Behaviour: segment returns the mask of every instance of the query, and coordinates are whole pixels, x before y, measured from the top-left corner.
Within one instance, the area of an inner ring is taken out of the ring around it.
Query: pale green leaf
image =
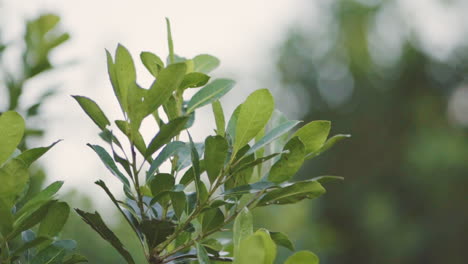
[[[216,79],[197,92],[190,100],[187,105],[187,113],[189,113],[200,107],[204,106],[213,102],[214,101],[219,99],[232,89],[235,84],[234,80],[226,79]]]
[[[0,165],[6,161],[15,150],[19,144],[23,136],[25,128],[25,124],[24,120],[17,112],[11,111],[7,111],[0,115]]]

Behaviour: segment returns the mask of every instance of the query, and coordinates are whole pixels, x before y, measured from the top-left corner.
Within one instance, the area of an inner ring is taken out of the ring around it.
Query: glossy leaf
[[[232,89],[235,84],[234,80],[226,79],[216,79],[197,92],[190,100],[187,105],[187,113],[189,113],[200,107],[204,106],[213,102],[214,101],[219,99]]]
[[[289,204],[298,202],[304,199],[312,199],[317,197],[325,193],[325,190],[319,182],[314,180],[310,180],[308,181],[302,181],[289,184],[278,189],[273,190],[269,192],[259,201],[258,206],[263,206],[273,204]]]
[[[293,137],[297,136],[304,143],[305,147],[306,154],[312,153],[318,151],[322,146],[325,142],[329,134],[331,125],[330,121],[323,121],[313,121],[309,123],[302,127],[293,134]]]
[[[266,125],[270,118],[274,108],[274,100],[270,92],[266,89],[260,89],[249,95],[245,102],[242,104],[237,121],[236,128],[234,146],[234,151],[236,152],[256,136]]]
[[[223,109],[221,104],[219,100],[216,100],[212,102],[212,109],[214,114],[216,126],[216,131],[217,135],[223,136],[224,138],[225,134],[225,119]]]
[[[149,157],[163,146],[171,141],[171,139],[180,133],[183,129],[188,120],[188,117],[184,116],[175,119],[166,124],[161,127],[159,132],[151,141],[147,149],[145,157]]]
[[[114,233],[108,228],[104,222],[98,212],[93,213],[89,213],[78,209],[75,209],[78,214],[82,217],[84,221],[94,229],[100,236],[111,244],[124,258],[129,264],[136,264],[132,257],[130,253],[126,250],[124,246]]]
[[[275,243],[279,246],[281,246],[293,251],[295,250],[295,248],[293,244],[290,240],[287,235],[281,232],[270,232],[270,236]]]
[[[263,137],[252,146],[246,154],[247,155],[253,153],[271,142],[278,138],[282,136],[291,130],[298,124],[300,123],[300,121],[292,120],[288,120],[267,132]]]
[[[210,80],[209,76],[200,72],[190,72],[185,75],[183,80],[179,88],[179,90],[184,90],[188,88],[195,88],[203,86],[208,83],[209,79]]]
[[[165,68],[160,71],[157,80],[153,82],[144,99],[146,107],[146,113],[150,114],[155,111],[166,102],[175,90],[180,86],[185,75],[186,69],[185,63],[178,63],[176,64],[172,64]]]
[[[199,72],[205,73],[209,73],[213,70],[219,66],[220,62],[216,57],[206,54],[202,54],[193,58],[194,66],[194,71]]]
[[[0,165],[6,161],[15,150],[22,138],[24,133],[25,127],[25,123],[23,118],[17,113],[13,111],[7,111],[0,115]]]
[[[285,264],[319,264],[319,260],[317,256],[313,253],[308,251],[301,251],[297,252],[291,256],[286,260]]]
[[[105,149],[98,145],[95,145],[87,144],[90,148],[94,150],[97,154],[108,170],[122,182],[125,186],[129,187],[130,185],[128,179],[120,172],[111,156],[109,155]]]
[[[23,192],[27,185],[29,181],[29,174],[27,166],[20,160],[16,159],[12,159],[7,162],[0,170],[0,198],[9,203],[12,203],[18,199]]]
[[[59,140],[47,147],[41,147],[37,148],[29,149],[23,152],[18,156],[16,158],[23,161],[28,168],[34,161],[35,161],[48,151],[59,142],[61,141]]]
[[[283,150],[281,157],[271,168],[269,173],[268,180],[275,183],[279,183],[290,180],[297,172],[301,167],[304,162],[305,154],[305,147],[301,140],[297,137],[294,137],[286,144]]]
[[[220,173],[224,167],[225,162],[228,154],[228,144],[224,137],[218,136],[208,136],[205,141],[205,154],[204,156],[205,166],[208,176],[210,183],[213,184],[220,174]]]
[[[156,55],[150,52],[141,52],[140,54],[140,58],[142,62],[146,68],[153,76],[157,78],[160,70],[164,68],[164,62]]]
[[[98,105],[94,101],[89,98],[82,96],[72,96],[78,103],[85,112],[100,129],[103,130],[107,127],[106,126],[110,125],[110,122],[104,113]]]
[[[49,207],[47,214],[41,222],[39,227],[38,234],[40,236],[53,237],[57,235],[61,231],[65,224],[68,218],[70,212],[70,208],[67,203],[63,202],[56,202]]]

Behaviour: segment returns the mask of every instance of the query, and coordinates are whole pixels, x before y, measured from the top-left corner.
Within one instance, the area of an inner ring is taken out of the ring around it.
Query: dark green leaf
[[[207,75],[200,72],[190,72],[185,75],[183,80],[179,88],[180,91],[184,90],[188,88],[195,88],[203,86],[209,81],[210,77]]]
[[[214,208],[208,210],[203,213],[201,223],[202,227],[202,231],[203,233],[207,233],[210,231],[216,230],[220,228],[224,225],[224,216],[222,211],[218,208]]]
[[[300,251],[298,252],[297,252],[291,256],[286,260],[285,264],[319,264],[319,259],[314,253],[307,251]]]
[[[318,120],[320,121],[313,121],[300,128],[293,136],[297,136],[304,143],[305,147],[306,154],[312,153],[318,151],[322,146],[325,142],[328,136],[330,129],[331,125],[330,121],[324,121]]]
[[[205,141],[205,153],[204,155],[205,167],[211,184],[213,184],[220,174],[220,173],[224,167],[225,162],[228,154],[228,144],[225,138],[221,136],[208,136]]]
[[[153,248],[165,241],[167,237],[174,233],[175,229],[175,224],[171,222],[167,221],[163,221],[156,219],[152,219],[150,220],[144,220],[141,225],[141,230],[145,235],[149,244],[150,248]]]
[[[164,62],[156,55],[150,52],[143,52],[139,54],[142,62],[146,68],[154,77],[158,77],[159,71],[164,68]]]
[[[67,220],[70,212],[70,208],[67,203],[63,202],[56,202],[49,207],[47,214],[41,222],[39,227],[38,234],[40,236],[53,237],[57,235],[61,231]]]
[[[301,167],[304,162],[305,154],[305,147],[301,140],[297,137],[293,137],[284,147],[283,152],[287,152],[282,154],[280,159],[274,164],[270,170],[268,178],[270,182],[279,183],[290,180],[297,172]]]
[[[33,212],[27,215],[23,218],[14,221],[13,231],[7,236],[11,237],[15,237],[22,232],[33,227],[43,220],[47,214],[49,208],[57,201],[53,200],[44,204]]]
[[[124,258],[129,264],[136,264],[129,252],[125,248],[124,246],[114,233],[109,229],[103,221],[99,213],[95,212],[94,214],[85,212],[79,209],[75,209],[78,214],[82,217],[84,221],[94,229],[100,236],[111,244]]]
[[[0,115],[0,165],[6,161],[15,150],[22,138],[24,133],[25,127],[25,123],[23,118],[17,113],[13,111],[7,111]]]
[[[202,54],[193,58],[194,64],[194,71],[199,72],[206,73],[206,74],[210,72],[219,66],[220,62],[216,57],[206,54]]]
[[[317,197],[325,193],[325,190],[319,182],[314,180],[310,180],[308,181],[304,181],[292,183],[288,185],[282,187],[278,189],[273,190],[269,192],[258,202],[258,206],[264,206],[272,204],[289,204],[298,202],[304,199],[312,199]]]
[[[187,105],[187,113],[189,113],[200,107],[204,106],[213,102],[214,101],[219,99],[232,89],[235,84],[234,80],[224,79],[216,79],[197,92],[190,100]]]
[[[61,264],[66,254],[66,249],[52,245],[51,245],[46,248],[42,250],[32,259],[31,264]]]
[[[94,101],[89,98],[82,96],[72,96],[78,103],[85,112],[100,129],[103,130],[110,124],[109,120],[101,109]]]
[[[60,140],[55,142],[54,143],[47,147],[41,147],[37,148],[29,149],[23,152],[18,156],[16,158],[23,161],[28,167],[35,161],[49,150],[59,142],[60,142]]]
[[[184,192],[182,191],[180,192],[170,192],[169,196],[170,195],[175,215],[180,219],[182,214],[185,209],[186,205],[186,196]]]
[[[281,232],[270,232],[270,235],[273,241],[279,246],[285,247],[286,248],[292,251],[296,250],[295,249],[293,244],[289,239],[287,235]]]
[[[49,243],[52,242],[52,239],[48,237],[37,237],[32,240],[25,243],[16,249],[14,251],[11,255],[14,256],[18,256],[22,253],[27,250],[35,247],[45,243]]]
[[[254,183],[240,186],[227,190],[222,194],[226,196],[230,195],[234,195],[250,193],[256,193],[264,190],[273,188],[277,187],[275,183],[264,181]]]
[[[172,138],[179,134],[183,129],[188,120],[188,117],[184,116],[175,119],[166,124],[161,127],[159,132],[151,141],[147,149],[145,157],[149,157],[154,153],[160,148],[164,145],[170,142]]]
[[[197,242],[196,241],[197,255],[198,263],[201,264],[210,264],[211,262],[210,260],[207,252],[203,246]]]
[[[168,159],[179,151],[179,149],[184,147],[187,145],[183,142],[179,141],[174,141],[168,143],[159,154],[152,162],[147,174],[147,178],[148,180],[150,176]]]
[[[260,89],[249,95],[245,102],[242,104],[237,121],[234,144],[234,152],[236,152],[256,136],[267,124],[272,114],[274,107],[274,100],[270,92],[266,89]]]
[[[129,187],[131,185],[130,184],[127,178],[120,172],[111,156],[109,155],[105,149],[98,145],[96,145],[86,144],[95,151],[98,155],[101,160],[111,173],[119,179],[125,186]]]
[[[74,254],[66,256],[63,262],[63,264],[72,264],[88,262],[87,258],[79,254]]]
[[[0,199],[0,234],[4,237],[9,233],[12,231],[13,225],[13,216],[11,211],[11,207],[5,203],[5,202]]]
[[[224,138],[225,134],[225,119],[223,109],[221,104],[219,100],[216,100],[212,102],[212,109],[214,114],[216,126],[216,131],[217,135],[223,136]]]

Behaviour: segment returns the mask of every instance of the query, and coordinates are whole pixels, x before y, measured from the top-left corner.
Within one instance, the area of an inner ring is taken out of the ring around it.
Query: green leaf
[[[66,256],[63,262],[63,264],[72,264],[88,262],[87,258],[82,255],[78,254],[74,254]]]
[[[120,172],[111,156],[109,155],[105,149],[98,145],[95,145],[87,144],[90,148],[94,150],[97,154],[108,170],[122,182],[125,186],[130,187],[130,184],[127,178]]]
[[[234,80],[226,79],[216,79],[197,92],[190,100],[187,105],[187,113],[189,113],[200,107],[204,106],[213,102],[214,101],[219,99],[232,89],[235,84]]]
[[[110,122],[104,113],[98,105],[94,101],[89,98],[82,96],[72,96],[78,103],[85,112],[100,129],[103,130],[107,127],[106,126],[110,125]]]
[[[170,198],[168,194],[169,193],[163,194],[164,193],[172,190],[175,184],[175,178],[171,174],[163,173],[159,173],[161,174],[156,174],[149,184],[150,186],[151,191],[154,197],[158,196],[162,196],[158,199],[158,202],[164,207],[168,207],[166,206],[169,202]]]
[[[273,264],[274,261],[276,257],[277,252],[277,248],[275,243],[274,242],[271,238],[269,232],[265,229],[260,229],[255,232],[255,235],[261,236],[263,238],[265,251],[265,257],[264,264]]]
[[[252,154],[248,156],[243,158],[233,170],[232,174],[233,174],[225,184],[225,189],[230,189],[238,186],[247,184],[249,183],[253,173],[255,164],[255,156],[256,155]],[[251,165],[253,166],[248,166]]]
[[[96,184],[102,188],[106,193],[117,208],[129,225],[130,225],[137,236],[138,238],[142,239],[141,235],[138,231],[135,225],[124,212],[120,206],[117,200],[114,196],[110,191],[103,180],[99,180],[94,183]]]
[[[188,132],[189,140],[190,140],[191,156],[193,171],[195,185],[196,189],[197,199],[198,204],[202,203],[208,198],[207,195],[206,187],[205,186],[201,180],[201,175],[200,160],[199,155],[191,136]]]
[[[182,91],[188,88],[195,88],[203,86],[208,82],[210,78],[208,75],[198,72],[191,72],[187,74],[186,74],[179,88]]]
[[[293,244],[290,240],[287,235],[281,232],[270,232],[270,235],[273,241],[279,246],[285,247],[286,248],[292,251],[296,250],[295,249]]]
[[[49,201],[31,213],[24,217],[14,221],[13,231],[7,236],[11,238],[16,236],[22,232],[33,227],[43,220],[47,214],[49,208],[57,201],[53,200]]]
[[[148,181],[150,178],[148,177],[152,176],[155,171],[167,160],[172,156],[177,153],[180,149],[186,146],[187,145],[183,142],[179,141],[172,141],[174,142],[169,142],[152,162],[150,168],[147,173],[147,177]]]
[[[277,185],[271,182],[264,181],[260,181],[260,182],[253,183],[240,186],[230,189],[224,192],[223,195],[227,196],[230,195],[236,195],[250,193],[257,193],[261,191],[277,187]]]
[[[348,134],[338,134],[328,139],[322,146],[318,151],[311,153],[308,155],[307,155],[306,159],[310,159],[317,156],[326,151],[332,147],[337,143],[344,139],[350,138],[352,136]]]
[[[166,144],[171,141],[171,139],[180,133],[183,129],[189,118],[190,117],[185,116],[174,119],[167,124],[162,125],[159,132],[151,141],[147,149],[145,157],[149,157],[154,153],[160,148]]]
[[[288,120],[269,131],[258,141],[253,145],[251,149],[246,153],[246,155],[251,154],[278,138],[282,136],[288,132],[298,124],[300,123],[300,121],[292,120]]]
[[[32,259],[31,264],[57,264],[61,263],[64,258],[66,254],[66,249],[52,245],[51,245],[46,248],[42,250]]]
[[[127,101],[128,105],[128,116],[130,120],[131,136],[133,136],[140,133],[138,131],[144,118],[151,113],[147,113],[146,106],[144,100],[145,97],[148,92],[148,90],[141,88],[138,84],[134,83],[129,86],[128,93]],[[131,137],[132,142],[135,140]]]
[[[106,50],[107,67],[109,78],[111,82],[113,89],[115,95],[119,102],[120,102],[122,97],[116,73],[116,69],[112,56],[108,50]],[[122,111],[125,111],[125,109],[120,104]]]
[[[12,231],[13,225],[13,217],[11,207],[4,202],[4,201],[0,199],[0,234],[4,237],[9,233]]]
[[[322,146],[325,142],[329,134],[331,125],[330,121],[324,121],[318,120],[320,121],[313,121],[309,123],[302,127],[293,134],[293,137],[297,136],[304,143],[305,147],[306,154],[312,153],[318,151]]]
[[[53,199],[54,196],[63,185],[63,181],[56,181],[34,196],[32,199],[28,200],[20,210],[16,212],[15,216],[15,220],[17,221],[21,221],[21,218],[27,215],[43,205]]]
[[[79,209],[75,209],[77,213],[81,216],[83,220],[95,230],[100,236],[111,244],[124,258],[129,264],[136,264],[132,257],[130,253],[126,250],[124,246],[114,233],[108,228],[104,222],[98,212],[92,213],[88,213],[83,211]]]
[[[234,145],[234,152],[236,152],[256,136],[267,124],[272,114],[274,107],[274,100],[270,92],[266,89],[261,89],[251,93],[243,104],[237,120]]]
[[[16,148],[19,144],[23,136],[25,128],[25,124],[24,120],[17,112],[11,111],[7,111],[0,115],[0,165],[4,163],[10,156],[14,152]]]
[[[207,74],[219,66],[220,62],[219,59],[213,56],[206,54],[202,54],[193,58],[194,64],[194,71],[199,72],[201,72]]]
[[[226,132],[229,136],[231,143],[231,144],[235,142],[234,141],[236,134],[236,129],[238,117],[242,106],[242,104],[238,105],[231,115],[230,120],[229,118],[228,124],[226,130]]]
[[[123,45],[119,44],[116,51],[114,69],[116,79],[118,84],[119,94],[118,98],[121,106],[126,113],[128,110],[128,92],[135,83],[136,81],[136,72],[133,60],[129,52]]]
[[[67,203],[63,202],[56,202],[49,207],[47,214],[41,222],[39,227],[38,234],[40,236],[54,237],[61,231],[67,220],[70,212],[70,208]]]
[[[164,221],[156,219],[149,220],[144,220],[141,224],[141,230],[145,235],[149,244],[150,248],[154,248],[166,240],[167,237],[174,233],[175,229],[175,224],[169,221]]]
[[[215,100],[212,104],[212,109],[214,114],[216,126],[216,134],[224,137],[225,133],[225,121],[223,109],[221,104],[219,100]]]
[[[18,256],[25,251],[29,249],[33,248],[42,244],[44,244],[52,242],[52,239],[48,237],[37,237],[32,240],[27,242],[23,244],[19,247],[13,251],[12,256]]]
[[[169,194],[171,199],[174,212],[178,219],[180,219],[185,209],[186,205],[186,196],[184,192],[182,191],[180,192],[170,192]]]
[[[59,140],[47,147],[41,147],[37,148],[29,149],[23,152],[18,156],[16,158],[23,161],[28,168],[30,165],[44,154],[59,142],[62,140]]]
[[[176,89],[180,86],[185,75],[186,69],[185,63],[178,63],[176,64],[172,64],[167,67],[163,69],[159,72],[158,79],[154,81],[147,93],[144,100],[146,107],[146,113],[150,114],[158,109],[157,108],[164,104],[169,98]]]
[[[203,246],[197,242],[196,241],[197,255],[198,263],[201,264],[210,264],[211,262],[210,260],[207,252]]]
[[[5,164],[0,170],[0,200],[2,199],[6,202],[12,204],[19,198],[26,188],[29,181],[29,174],[27,166],[20,160],[16,159],[12,159]]]
[[[294,137],[286,144],[283,150],[287,152],[282,154],[280,159],[272,166],[269,173],[268,180],[275,183],[279,183],[290,180],[297,172],[301,167],[304,162],[305,154],[305,147],[301,140],[297,137]]]
[[[253,234],[253,218],[251,213],[248,209],[247,207],[244,207],[235,219],[233,227],[233,237],[234,253],[234,257],[236,260],[241,253],[240,251],[240,247],[241,241],[245,239]]]
[[[315,180],[311,180],[307,181],[302,181],[289,184],[278,189],[273,190],[269,192],[258,201],[258,206],[264,206],[272,204],[289,204],[298,202],[304,199],[313,199],[325,193],[325,190],[319,182]]]
[[[131,125],[127,122],[123,120],[116,120],[115,123],[121,132],[125,134],[129,140],[131,140],[140,153],[144,154],[146,151],[146,145],[144,140],[140,132],[136,129],[132,130]]]
[[[174,54],[174,50],[172,37],[171,28],[170,22],[168,18],[166,18],[167,32],[168,46],[169,50],[169,54],[170,62],[171,64],[175,62]]]
[[[286,260],[285,264],[319,264],[319,259],[314,253],[307,251],[300,251],[298,252],[297,252],[291,256]]]
[[[204,157],[205,163],[205,167],[211,184],[213,184],[220,174],[220,173],[224,167],[225,162],[228,154],[228,144],[226,139],[221,136],[208,136],[205,141],[205,153]]]
[[[146,68],[153,76],[157,78],[160,71],[160,70],[164,68],[164,62],[156,55],[150,52],[141,52],[140,54],[140,58],[142,62]]]
[[[201,222],[202,228],[202,232],[206,234],[207,233],[211,231],[216,230],[220,228],[224,225],[224,215],[222,211],[218,208],[214,208],[208,210],[203,213]]]

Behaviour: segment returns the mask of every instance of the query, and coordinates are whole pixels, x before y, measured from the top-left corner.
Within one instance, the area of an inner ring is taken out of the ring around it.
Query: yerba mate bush
[[[4,264],[21,263],[41,264],[48,263],[58,263],[69,264],[87,262],[86,258],[73,252],[77,244],[71,240],[58,240],[56,237],[62,229],[68,218],[71,208],[64,202],[56,200],[55,195],[64,183],[59,181],[53,183],[38,193],[29,198],[25,195],[28,190],[30,182],[30,174],[28,169],[30,165],[54,146],[57,142],[49,146],[30,149],[21,152],[17,149],[25,134],[25,121],[17,112],[8,111],[0,115],[0,263]],[[31,229],[36,228],[36,233]]]
[[[190,60],[174,54],[170,25],[168,21],[168,34],[169,54],[166,64],[156,55],[150,52],[141,52],[140,59],[155,80],[148,89],[141,87],[137,82],[134,62],[128,50],[122,45],[118,46],[114,57],[107,51],[108,74],[123,114],[122,119],[113,122],[123,136],[119,137],[113,132],[111,123],[99,106],[91,99],[81,96],[73,96],[86,113],[101,130],[100,136],[109,146],[109,151],[98,145],[89,144],[112,174],[120,180],[126,197],[125,201],[119,201],[102,180],[95,182],[103,189],[131,227],[140,242],[148,263],[154,264],[171,263],[186,263],[194,259],[200,264],[227,262],[242,264],[262,263],[269,264],[275,260],[277,246],[295,249],[285,234],[261,229],[254,232],[251,211],[258,207],[295,203],[305,199],[313,199],[325,193],[322,182],[336,180],[340,177],[324,176],[298,182],[289,182],[305,161],[322,153],[347,135],[337,135],[327,140],[330,129],[330,121],[314,121],[303,126],[295,132],[290,132],[301,122],[288,119],[274,108],[274,99],[267,89],[256,90],[235,110],[226,125],[223,109],[219,99],[232,89],[234,81],[227,79],[217,79],[210,81],[209,73],[219,65],[219,59],[209,55],[199,55]],[[121,241],[105,224],[99,213],[89,213],[76,208],[77,214],[116,249],[128,263],[133,264],[134,260]],[[209,136],[202,142],[193,142],[189,130],[195,121],[195,110],[208,105],[212,107],[216,125],[215,134]],[[287,264],[318,263],[318,259],[312,252],[297,252],[287,260]],[[140,129],[142,122],[149,117],[157,124],[158,130],[149,142],[145,142]],[[219,239],[220,233],[226,233],[233,238],[229,243]],[[191,98],[187,98],[185,92],[189,89],[199,89]],[[170,168],[165,170],[160,166],[170,162]],[[186,134],[188,141],[181,141]]]

